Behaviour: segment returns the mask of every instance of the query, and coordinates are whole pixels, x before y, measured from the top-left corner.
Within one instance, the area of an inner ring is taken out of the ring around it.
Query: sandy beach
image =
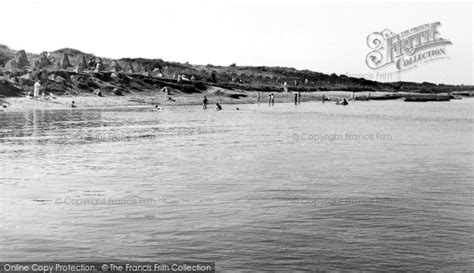
[[[17,111],[32,110],[55,109],[69,109],[73,100],[78,109],[117,107],[153,107],[154,105],[169,106],[200,105],[205,95],[208,99],[211,107],[216,103],[223,104],[250,104],[258,102],[258,92],[244,91],[233,91],[231,93],[227,90],[217,88],[213,88],[206,92],[189,94],[177,94],[169,96],[161,92],[136,92],[127,94],[123,96],[105,96],[101,97],[90,94],[83,94],[76,96],[59,96],[54,99],[50,98],[43,99],[43,98],[30,99],[22,97],[8,97],[0,98],[0,103],[6,106],[2,111]],[[324,95],[325,99],[333,100],[345,98],[348,99],[352,98],[352,92],[340,91],[327,91],[323,92],[301,93],[301,102],[314,101],[321,101]],[[295,92],[289,92],[287,93],[273,93],[275,96],[275,103],[294,103]],[[386,96],[394,93],[388,92],[357,92],[354,97],[364,99],[368,97],[375,98]],[[268,103],[269,92],[260,92],[260,103]],[[231,94],[238,94],[239,98],[230,97]],[[173,98],[170,101],[169,97]]]

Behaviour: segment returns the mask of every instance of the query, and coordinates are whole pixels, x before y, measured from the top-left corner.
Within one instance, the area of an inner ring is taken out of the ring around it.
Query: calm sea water
[[[0,261],[152,261],[181,260],[215,261],[217,270],[306,270],[474,270],[473,137],[473,99],[460,101],[432,103],[407,103],[399,101],[357,102],[345,107],[327,103],[256,105],[224,106],[224,111],[202,110],[200,106],[167,108],[162,112],[152,112],[148,109],[115,109],[9,112],[0,112]]]

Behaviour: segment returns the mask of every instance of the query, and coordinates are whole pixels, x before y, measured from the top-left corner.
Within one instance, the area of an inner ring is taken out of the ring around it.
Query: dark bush
[[[202,82],[195,82],[194,85],[196,89],[203,91],[207,89],[207,86]]]

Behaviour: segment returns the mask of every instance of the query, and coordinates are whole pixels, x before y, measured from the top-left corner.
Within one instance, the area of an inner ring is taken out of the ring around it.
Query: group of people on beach
[[[207,100],[207,96],[204,96],[203,101],[203,105],[202,103],[203,109],[207,109],[207,107],[209,103],[208,98]],[[218,103],[216,103],[216,110],[218,111],[222,110],[222,106]]]
[[[26,98],[39,98],[41,89],[41,81],[39,80],[34,83],[33,87],[33,91],[28,92]],[[295,105],[300,104],[302,96],[300,92],[294,94],[294,101]],[[273,92],[268,95],[268,105],[274,105],[275,101],[275,96]],[[40,94],[43,99],[50,99],[48,98],[57,99],[50,91],[48,96],[44,91]],[[209,104],[209,99],[205,95],[202,102],[203,109],[207,109]],[[348,105],[348,101],[344,98],[345,99],[340,99],[336,100],[336,105]],[[153,111],[161,111],[164,109],[160,106],[155,104]],[[261,93],[257,91],[257,103],[261,103]],[[160,90],[166,93],[166,95],[169,95],[169,91],[167,87],[165,87]],[[216,110],[219,111],[223,109],[219,103],[216,103]],[[77,106],[73,100],[70,106],[72,108],[76,108]],[[323,93],[322,99],[323,104],[325,100],[328,100]],[[176,101],[169,96],[167,100]],[[238,106],[236,110],[239,110]]]
[[[56,95],[55,97],[52,92],[49,92],[47,95],[44,90],[41,94],[40,96],[41,86],[41,82],[42,81],[38,80],[34,83],[33,87],[33,91],[29,91],[26,96],[26,98],[31,99],[41,98],[44,99],[56,99]]]

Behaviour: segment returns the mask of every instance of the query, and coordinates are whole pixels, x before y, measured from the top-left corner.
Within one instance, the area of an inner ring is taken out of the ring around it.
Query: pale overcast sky
[[[442,37],[451,40],[453,44],[447,47],[447,54],[450,58],[426,63],[412,70],[400,74],[400,79],[406,81],[464,84],[474,84],[473,73],[473,2],[460,3],[364,2],[344,3],[340,2],[254,0],[250,1],[149,0],[66,0],[2,0],[2,13],[0,20],[3,26],[0,42],[14,49],[24,49],[30,52],[52,51],[64,47],[76,48],[85,52],[111,58],[132,57],[161,58],[168,61],[189,62],[193,64],[250,65],[284,66],[329,73],[358,75],[372,77],[376,72],[369,69],[364,61],[369,49],[366,43],[367,36],[372,32],[388,29],[396,33],[427,23],[441,22],[440,33]],[[387,77],[388,81],[398,81],[397,77]]]

